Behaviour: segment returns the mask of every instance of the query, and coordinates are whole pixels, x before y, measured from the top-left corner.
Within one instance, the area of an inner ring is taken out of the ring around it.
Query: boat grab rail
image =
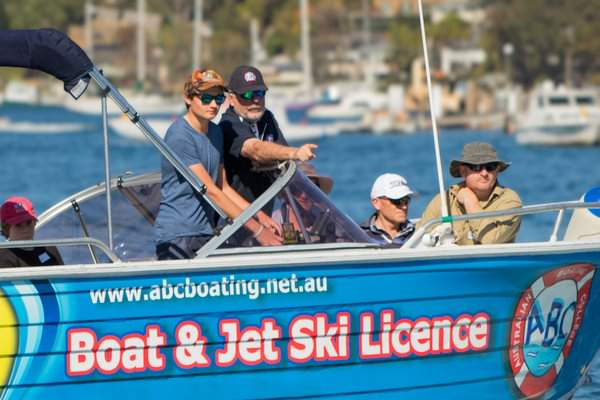
[[[56,239],[28,240],[12,241],[0,243],[0,248],[24,248],[39,247],[54,246],[58,247],[63,246],[75,246],[79,245],[94,246],[103,251],[113,263],[122,261],[105,243],[97,239],[89,237],[91,238],[78,238]],[[95,265],[99,263],[97,260],[94,260]]]
[[[562,211],[566,209],[575,209],[582,208],[586,209],[593,208],[600,208],[600,202],[569,201],[567,202],[549,203],[505,210],[485,212],[475,213],[456,216],[439,217],[429,221],[419,228],[403,246],[405,248],[415,248],[421,241],[421,239],[430,227],[443,223],[450,223],[454,222],[493,217],[512,216],[534,214],[552,211]],[[552,235],[555,236],[556,226]]]
[[[227,240],[237,232],[239,228],[258,212],[282,190],[292,178],[296,172],[297,164],[291,160],[279,163],[278,168],[284,172],[275,180],[267,190],[263,193],[247,208],[230,223],[227,225],[202,247],[196,253],[195,259],[208,257],[212,252],[220,247]]]

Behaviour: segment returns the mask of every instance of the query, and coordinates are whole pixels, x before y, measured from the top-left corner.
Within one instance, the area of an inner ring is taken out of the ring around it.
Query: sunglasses
[[[257,90],[253,91],[247,91],[238,95],[242,98],[246,100],[251,100],[255,98],[257,99],[261,99],[265,97],[266,91],[264,90]]]
[[[410,204],[411,198],[407,196],[406,196],[399,199],[393,199],[386,197],[381,197],[385,199],[386,199],[391,203],[397,207],[400,207],[407,206]]]
[[[499,163],[497,162],[489,162],[491,163],[479,164],[471,164],[465,163],[464,165],[471,170],[475,172],[480,172],[484,169],[488,171],[489,172],[493,172],[497,171],[499,167]]]
[[[222,105],[225,101],[226,97],[222,94],[216,95],[212,95],[204,93],[204,94],[199,95],[200,100],[203,105],[209,105],[213,100],[215,101],[217,105]]]

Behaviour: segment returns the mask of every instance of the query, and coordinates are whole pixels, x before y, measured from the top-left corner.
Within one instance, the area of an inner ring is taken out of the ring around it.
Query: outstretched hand
[[[315,152],[319,145],[307,143],[296,149],[293,156],[293,160],[298,161],[308,161],[313,159],[317,156]]]

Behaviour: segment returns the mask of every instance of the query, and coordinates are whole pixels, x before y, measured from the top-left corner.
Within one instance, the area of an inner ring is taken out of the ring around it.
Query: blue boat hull
[[[597,274],[600,251],[565,254],[461,257],[452,259],[397,259],[365,262],[280,265],[239,268],[188,269],[156,272],[131,272],[121,277],[102,272],[102,265],[89,276],[0,281],[0,321],[2,341],[0,348],[0,399],[59,398],[63,399],[150,398],[178,397],[247,399],[286,398],[419,398],[504,399],[542,396],[553,399],[567,396],[582,379],[600,343],[600,285]]]

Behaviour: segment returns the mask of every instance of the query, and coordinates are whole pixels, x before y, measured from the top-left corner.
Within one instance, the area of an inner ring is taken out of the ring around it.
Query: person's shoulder
[[[457,183],[453,184],[448,188],[447,193],[450,195],[456,195],[460,190],[466,186],[462,181],[461,183]],[[439,192],[438,195],[439,197]]]
[[[177,138],[182,136],[186,131],[188,125],[183,116],[178,116],[171,124],[167,129],[164,138],[165,141],[173,140]]]
[[[231,127],[236,124],[240,122],[239,117],[235,112],[233,108],[234,107],[229,107],[221,116],[221,118],[218,125],[222,127]]]
[[[509,199],[521,202],[521,201],[520,197],[516,191],[510,188],[503,186],[502,185],[498,183],[494,189],[494,193],[503,198]]]
[[[440,193],[435,193],[429,202],[428,205],[429,205],[441,202],[440,197]],[[456,192],[454,191],[452,186],[444,193],[449,194],[455,194]]]
[[[47,246],[49,247],[45,247],[46,252],[48,253],[54,258],[56,265],[60,265],[64,264],[64,262],[60,253],[57,247],[53,246]]]
[[[361,223],[358,225],[364,230],[370,230],[371,224],[372,218],[373,220],[373,215],[371,215]]]
[[[5,248],[0,248],[0,259],[7,257],[13,253],[9,250],[10,249]]]
[[[19,260],[15,253],[9,249],[5,248],[0,248],[0,268],[5,267],[15,267],[20,265]]]
[[[44,250],[48,253],[54,256],[58,255],[60,254],[57,247],[55,246],[48,246],[43,248],[43,250]]]
[[[209,121],[208,128],[209,126],[209,132],[219,133],[219,134],[223,131],[222,127],[218,124],[214,123],[213,121]]]
[[[276,119],[273,113],[270,109],[266,108],[264,113],[262,119],[269,120],[276,120]]]

